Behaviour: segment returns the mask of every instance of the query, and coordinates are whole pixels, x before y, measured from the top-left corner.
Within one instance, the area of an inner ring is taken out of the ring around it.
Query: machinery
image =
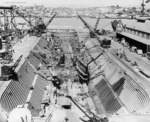
[[[0,80],[2,81],[4,81],[13,80],[11,79],[16,80],[18,79],[17,72],[16,74],[15,70],[19,64],[23,56],[21,55],[16,61],[13,65],[1,65],[0,72]]]
[[[121,21],[122,20],[113,20],[111,23],[112,27],[115,32],[121,32],[123,29],[123,25]]]
[[[110,48],[111,43],[111,39],[108,37],[106,37],[102,40],[101,47],[106,48]]]

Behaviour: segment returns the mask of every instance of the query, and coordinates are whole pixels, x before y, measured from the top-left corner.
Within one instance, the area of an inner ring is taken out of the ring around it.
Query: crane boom
[[[96,37],[100,44],[101,44],[101,40],[97,34],[98,33],[95,33],[94,29],[83,19],[79,14],[78,16],[79,18],[89,30],[90,32],[91,33]]]
[[[55,13],[49,20],[46,25],[47,28],[49,24],[50,24],[57,14]]]
[[[89,30],[91,33],[93,31],[92,27],[79,15],[78,16],[79,18]]]
[[[98,25],[100,21],[100,13],[99,15],[95,25],[94,30],[97,30]]]
[[[23,18],[32,28],[33,26],[29,20],[27,20],[23,14],[24,13],[21,13],[17,10],[15,10],[16,14]]]

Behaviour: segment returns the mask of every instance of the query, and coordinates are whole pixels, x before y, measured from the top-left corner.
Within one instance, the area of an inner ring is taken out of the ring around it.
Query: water
[[[66,26],[71,27],[76,29],[81,28],[86,28],[85,26],[79,18],[73,17],[75,18],[55,18],[49,26],[48,28],[55,26],[62,27]],[[107,19],[101,19],[98,26],[99,29],[105,28],[107,29],[111,29],[111,27],[110,22],[113,20]],[[96,20],[95,18],[84,18],[87,23],[93,27],[95,26]]]
[[[76,29],[82,28],[86,28],[85,26],[78,17],[74,17],[70,18],[54,18],[53,20],[48,27],[48,28],[57,27],[63,28],[64,27],[70,27]],[[113,20],[109,19],[101,19],[99,23],[98,28],[100,29],[104,28],[105,29],[111,29],[111,27],[110,22]],[[26,28],[26,25],[24,26],[18,24],[20,23],[27,23],[24,19],[20,17],[16,17],[14,22],[16,23],[18,28]],[[97,19],[95,18],[91,18],[85,17],[84,19],[87,23],[93,27],[94,27]],[[50,18],[45,18],[44,21],[46,24]],[[3,18],[1,18],[0,22],[3,23]],[[28,26],[27,28],[29,28],[29,24]],[[34,21],[33,22],[34,24]]]

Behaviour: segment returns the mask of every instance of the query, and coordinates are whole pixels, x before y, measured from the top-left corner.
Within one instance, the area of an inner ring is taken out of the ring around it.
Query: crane
[[[39,18],[39,23],[36,25],[31,27],[31,28],[28,32],[31,34],[38,36],[39,36],[43,33],[45,33],[45,31],[54,18],[55,18],[56,14],[56,13],[53,15],[52,16],[46,24],[42,21],[42,18]]]
[[[105,48],[109,48],[111,44],[111,39],[107,36],[105,36],[101,35],[101,36],[97,33],[95,32],[94,28],[91,27],[79,14],[78,16],[79,18],[84,24],[88,29],[90,33],[90,37],[92,38],[96,38],[99,42],[101,47]]]
[[[99,24],[101,18],[100,18],[100,13],[97,19],[97,21],[96,21],[94,28],[91,27],[89,24],[87,24],[87,22],[79,14],[78,16],[82,22],[84,23],[85,26],[86,26],[89,30],[90,31],[90,36],[91,38],[97,38],[95,34],[97,34],[97,37],[98,35],[104,35],[105,34],[105,31],[104,30],[101,31],[98,29],[98,24]],[[95,33],[95,34],[94,33]]]
[[[100,13],[95,24],[94,31],[96,33],[99,35],[100,35],[100,32],[97,28],[100,21]]]
[[[37,24],[35,25],[30,21],[32,20],[28,20],[24,14],[24,13],[19,12],[19,11],[20,10],[14,9],[15,13],[19,16],[21,17],[27,22],[30,27],[30,30],[29,28],[28,33],[36,36],[40,36],[41,34],[45,32],[45,31],[49,25],[53,20],[56,16],[56,14],[55,12],[46,24],[45,24],[42,19],[42,18],[39,17],[38,20]]]

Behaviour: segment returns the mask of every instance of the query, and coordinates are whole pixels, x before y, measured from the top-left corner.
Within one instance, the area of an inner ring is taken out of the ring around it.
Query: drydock
[[[25,33],[24,37],[18,41],[13,46],[13,66],[15,71],[15,77],[6,77],[7,75],[0,81],[0,122],[20,122],[18,121],[27,122],[68,122],[90,122],[125,122],[129,121],[134,122],[146,122],[150,121],[150,94],[149,69],[150,65],[148,59],[144,59],[138,55],[132,52],[123,44],[117,41],[116,37],[105,34],[97,34],[92,27],[91,28],[82,17],[78,16],[81,21],[82,21],[89,31],[83,29],[82,31],[72,28],[49,28],[45,27],[44,31],[38,31],[36,26],[29,31]],[[54,15],[47,24],[49,24],[56,15]],[[34,34],[30,33],[34,31]]]

